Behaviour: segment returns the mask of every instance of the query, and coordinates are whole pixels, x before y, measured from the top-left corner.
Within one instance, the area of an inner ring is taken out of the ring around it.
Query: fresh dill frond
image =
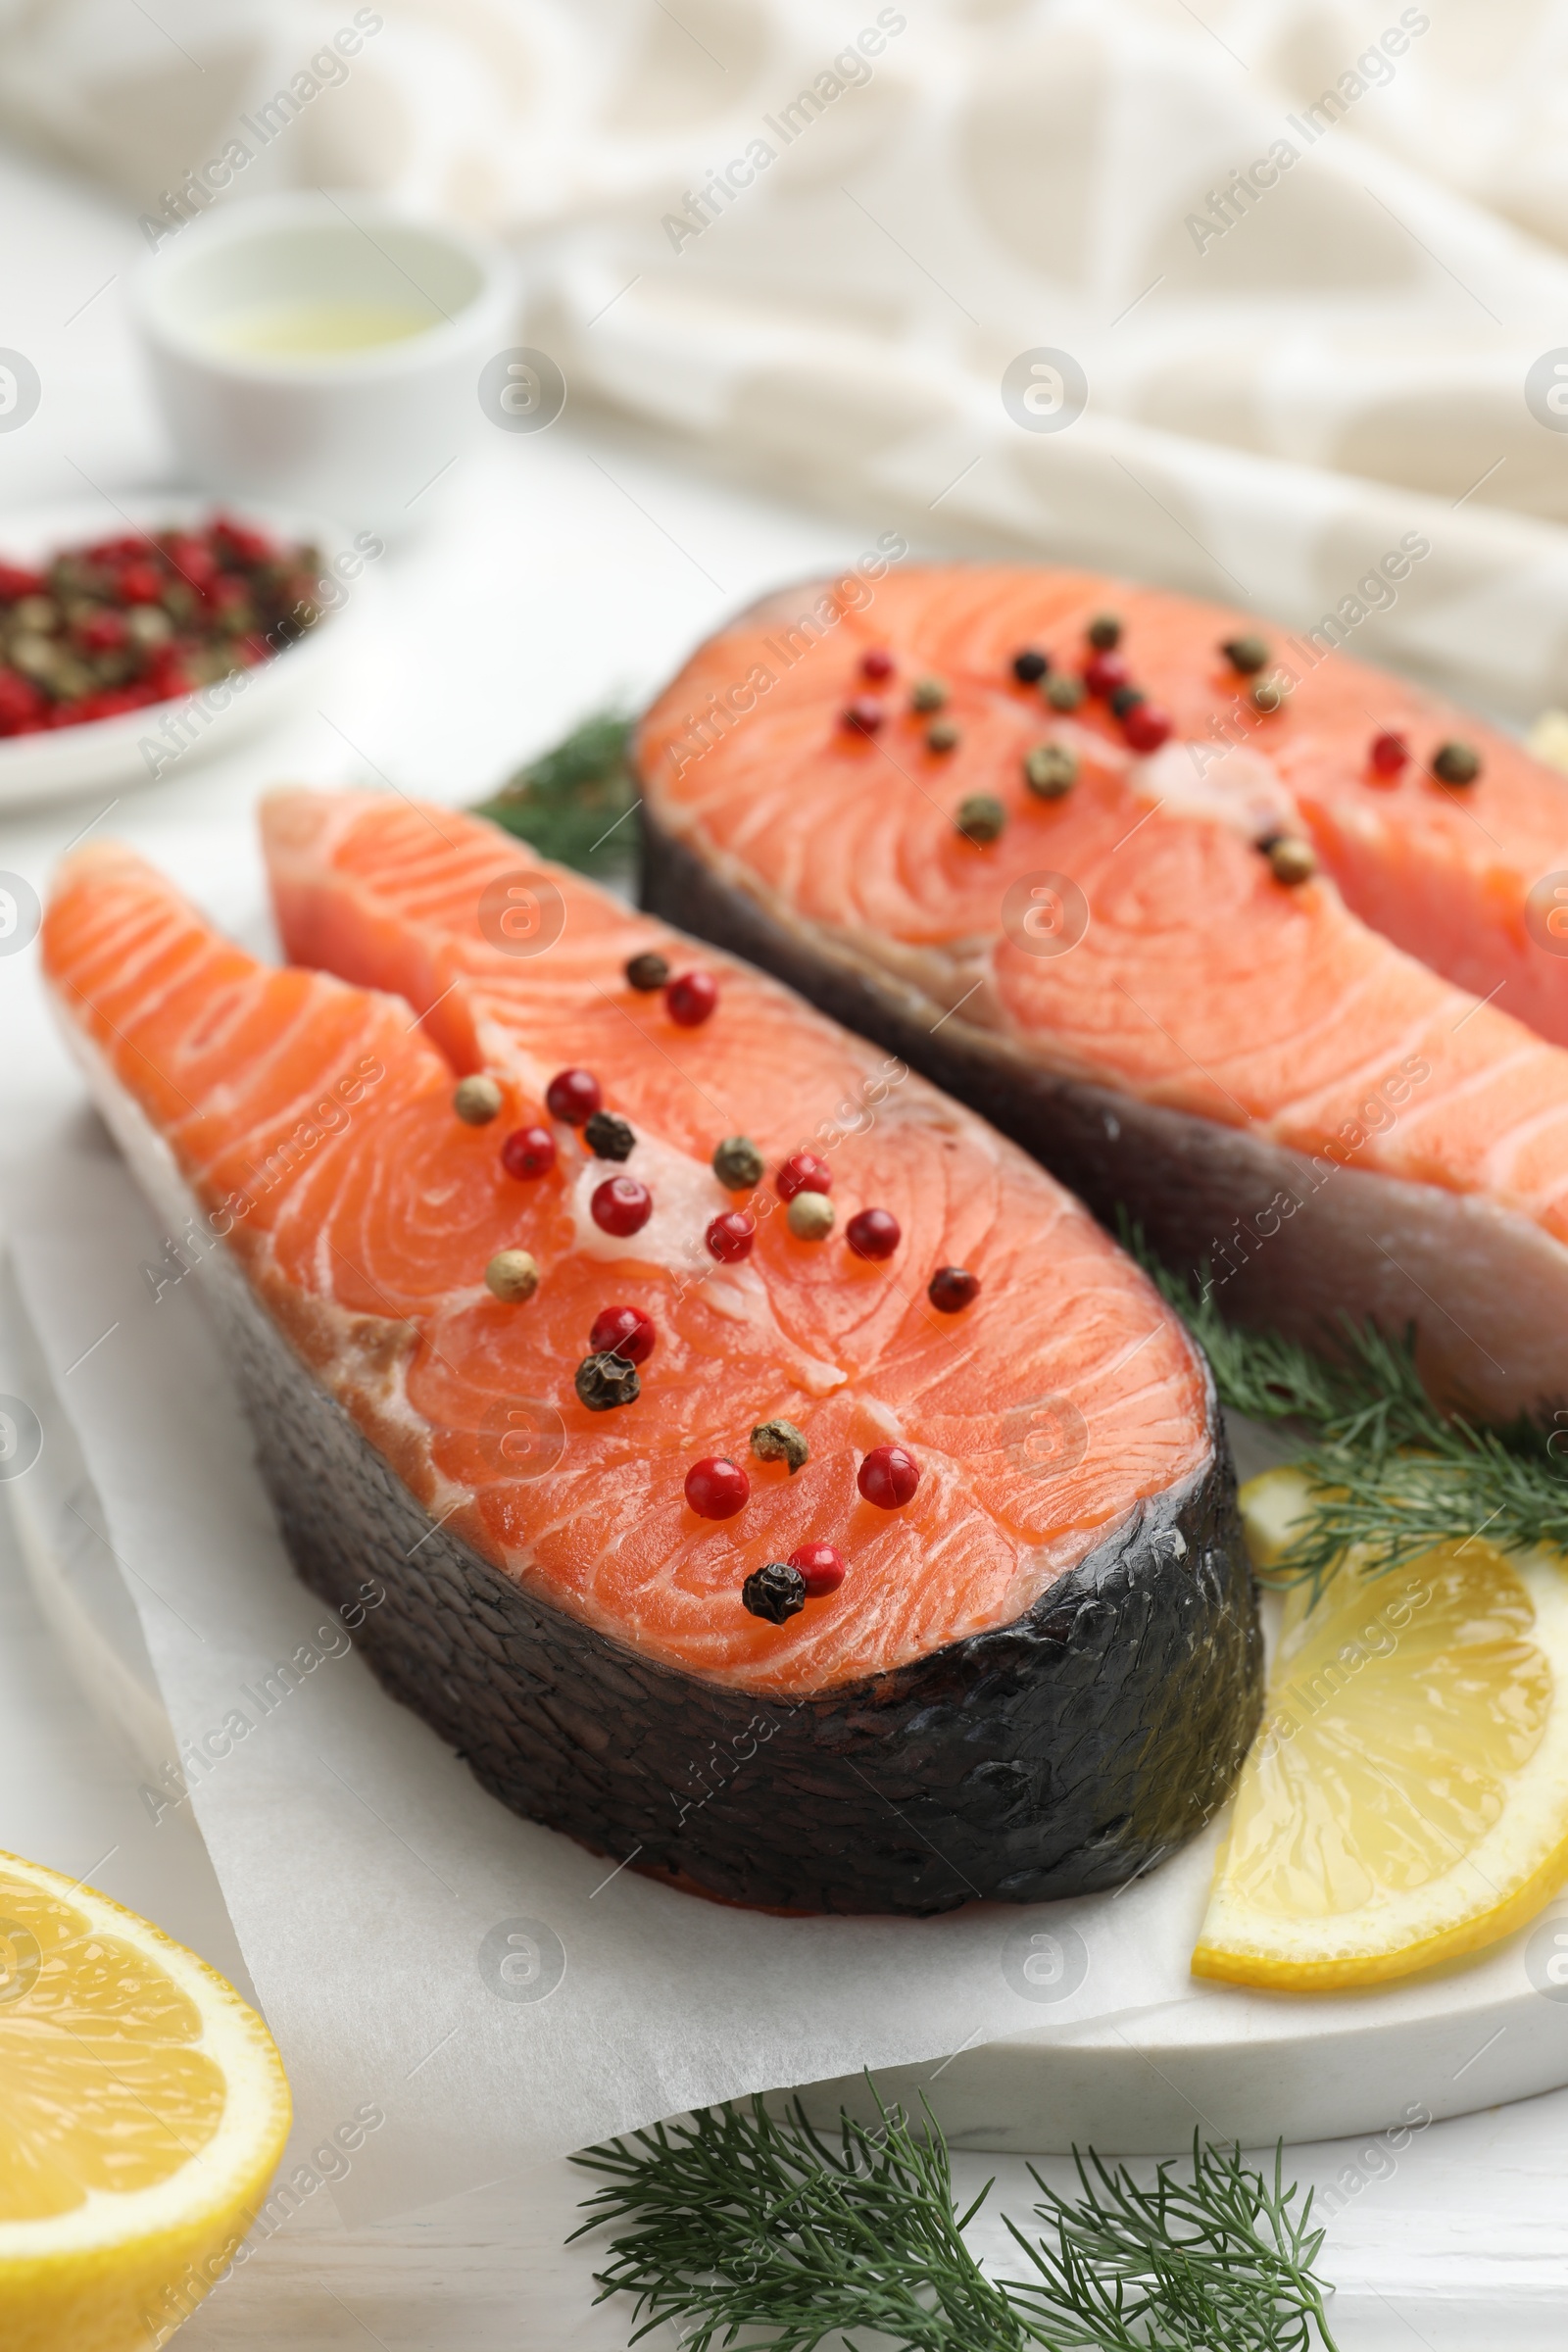
[[[1036,2343],[1054,2352],[1143,2352],[1143,2347],[1224,2347],[1224,2352],[1309,2352],[1314,2343],[1334,2352],[1324,2305],[1325,2288],[1313,2270],[1325,2232],[1310,2227],[1312,2194],[1283,2183],[1283,2146],[1276,2148],[1273,2181],[1244,2164],[1239,2150],[1203,2145],[1195,2132],[1191,2180],[1183,2180],[1170,2163],[1160,2164],[1152,2186],[1141,2187],[1123,2166],[1111,2170],[1093,2152],[1075,2158],[1082,2194],[1076,2201],[1060,2197],[1030,2168],[1043,2198],[1034,2210],[1049,2234],[1032,2240],[1008,2219],[1005,2226],[1032,2263],[1037,2279],[1003,2281]]]
[[[1349,1547],[1356,1546],[1362,1574],[1384,1574],[1444,1543],[1482,1539],[1503,1551],[1568,1547],[1568,1430],[1526,1415],[1495,1427],[1442,1409],[1429,1395],[1416,1368],[1414,1326],[1396,1342],[1374,1324],[1343,1317],[1321,1350],[1228,1323],[1215,1304],[1207,1265],[1189,1278],[1173,1273],[1152,1254],[1139,1228],[1123,1217],[1120,1238],[1204,1349],[1223,1404],[1255,1419],[1299,1425],[1304,1443],[1298,1465],[1310,1486],[1310,1512],[1269,1573],[1269,1582],[1309,1581],[1316,1592]]]
[[[993,2280],[963,2240],[992,2183],[960,2213],[956,2206],[947,2144],[928,2108],[917,2131],[900,2109],[882,2106],[872,2128],[842,2112],[836,2145],[813,2131],[799,2104],[781,2121],[754,2097],[589,2150],[572,2160],[609,2182],[583,2205],[590,2218],[575,2234],[614,2226],[600,2300],[621,2291],[635,2297],[633,2343],[666,2321],[681,2322],[686,2352],[746,2340],[770,2352],[802,2352],[874,2333],[908,2352],[1172,2352],[1226,2347],[1228,2352],[1335,2352],[1314,2267],[1323,2232],[1309,2230],[1310,2201],[1284,2187],[1278,2153],[1272,2184],[1231,2153],[1195,2144],[1191,2180],[1162,2164],[1151,2188],[1091,2154],[1078,2162],[1081,2197],[1061,2199],[1037,2175],[1039,2237],[1003,2219],[1032,2267],[1025,2280]]]
[[[585,872],[603,875],[626,871],[636,860],[635,791],[629,761],[632,721],[606,711],[587,718],[560,744],[520,769],[499,792],[475,810],[530,844],[543,855]]]

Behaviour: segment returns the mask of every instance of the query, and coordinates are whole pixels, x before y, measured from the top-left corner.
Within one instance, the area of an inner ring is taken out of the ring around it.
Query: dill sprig
[[[557,746],[523,767],[474,812],[492,819],[548,857],[585,872],[604,875],[626,870],[634,863],[637,850],[636,827],[631,820],[637,798],[628,760],[632,721],[609,711],[589,717]]]
[[[1081,2196],[1062,2199],[1034,2171],[1045,2232],[1035,2237],[1003,2217],[1032,2270],[1025,2280],[993,2280],[963,2241],[993,2183],[960,2212],[956,2208],[947,2144],[928,2107],[918,2132],[897,2106],[868,2128],[841,2110],[837,2146],[815,2132],[799,2104],[781,2121],[756,2099],[710,2109],[582,2153],[572,2160],[610,2182],[583,2205],[591,2217],[573,2235],[616,2225],[599,2300],[620,2291],[635,2297],[633,2344],[665,2321],[681,2321],[685,2352],[705,2352],[739,2335],[767,2352],[797,2352],[873,2332],[906,2352],[1200,2352],[1335,2351],[1314,2266],[1324,2233],[1309,2228],[1311,2197],[1284,2187],[1278,2151],[1272,2183],[1231,2152],[1195,2145],[1190,2180],[1163,2163],[1150,2188],[1093,2155],[1076,2159]]]
[[[1444,1543],[1483,1537],[1503,1552],[1568,1545],[1568,1432],[1527,1415],[1497,1426],[1439,1408],[1415,1369],[1415,1326],[1394,1342],[1374,1324],[1343,1316],[1321,1352],[1269,1333],[1251,1333],[1227,1322],[1214,1302],[1208,1266],[1190,1279],[1173,1273],[1154,1258],[1138,1228],[1123,1220],[1122,1239],[1205,1350],[1222,1403],[1259,1421],[1296,1423],[1307,1439],[1298,1464],[1310,1485],[1310,1511],[1269,1572],[1270,1582],[1309,1581],[1314,1595],[1349,1547],[1356,1546],[1362,1574],[1382,1575]]]

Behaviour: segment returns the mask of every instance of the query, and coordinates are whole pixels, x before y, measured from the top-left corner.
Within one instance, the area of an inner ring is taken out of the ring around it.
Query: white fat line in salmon
[[[139,737],[136,748],[151,778],[156,780],[183,755],[268,665],[264,662],[231,669],[173,706],[160,721],[160,734]],[[266,632],[263,641],[273,656],[298,642],[320,615],[347,602],[350,584],[385,552],[385,543],[375,533],[359,532],[349,549],[341,550],[316,581],[312,600],[301,599]]]
[[[337,1605],[338,1624],[319,1624],[311,1640],[297,1643],[288,1660],[278,1661],[252,1683],[239,1683],[236,1698],[218,1723],[180,1743],[178,1760],[167,1760],[158,1774],[159,1788],[143,1784],[139,1793],[155,1827],[189,1797],[193,1783],[200,1784],[302,1687],[304,1678],[328,1661],[349,1654],[354,1645],[349,1634],[365,1624],[368,1613],[384,1603],[387,1589],[373,1578],[363,1581],[355,1596]]]
[[[853,88],[862,87],[874,77],[872,62],[907,26],[907,18],[893,5],[880,8],[874,24],[869,24],[791,100],[760,120],[779,144],[760,134],[750,139],[743,153],[718,170],[710,172],[704,188],[684,192],[682,213],[666,213],[660,223],[677,255],[703,234],[741,194],[831,105]]]
[[[757,702],[838,626],[846,610],[866,611],[874,601],[874,589],[868,584],[885,576],[892,564],[902,561],[909,551],[903,533],[890,530],[880,534],[874,549],[865,551],[849,570],[829,583],[792,624],[762,642],[779,666],[777,672],[761,662],[754,664],[744,678],[708,697],[708,709],[700,714],[686,713],[684,736],[669,748],[677,778],[757,707]]]
[[[1432,551],[1430,540],[1416,530],[1403,533],[1396,548],[1390,549],[1305,632],[1285,637],[1286,652],[1300,662],[1298,668],[1291,658],[1276,662],[1252,683],[1276,687],[1279,697],[1288,696],[1306,674],[1348,643],[1353,631],[1376,612],[1389,612],[1398,601],[1397,586]],[[1268,725],[1272,712],[1240,699],[1229,711],[1212,714],[1207,725],[1211,743],[1192,742],[1187,746],[1200,776],[1231,750],[1245,746],[1255,731]]]
[[[1267,1763],[1347,1688],[1372,1658],[1390,1658],[1398,1646],[1399,1637],[1415,1616],[1435,1597],[1435,1587],[1420,1575],[1371,1615],[1357,1633],[1348,1636],[1330,1659],[1324,1661],[1308,1676],[1289,1679],[1271,1695],[1270,1709],[1251,1753],[1254,1759]]]
[[[162,2346],[191,2316],[212,2290],[216,2289],[322,2186],[343,2181],[353,2169],[352,2158],[362,2150],[368,2136],[387,2122],[385,2110],[374,2100],[361,2103],[292,2169],[286,2180],[277,2180],[260,2212],[242,2214],[243,2227],[204,2258],[199,2271],[188,2262],[175,2279],[164,2287],[155,2309],[144,2308],[141,2315],[149,2346]]]
[[[1282,1190],[1248,1222],[1236,1216],[1231,1235],[1213,1240],[1205,1256],[1200,1298],[1204,1302],[1250,1259],[1338,1172],[1348,1166],[1374,1134],[1389,1131],[1397,1123],[1397,1110],[1432,1074],[1432,1065],[1422,1055],[1409,1055],[1368,1095],[1356,1111],[1309,1161],[1314,1180],[1298,1194]],[[1226,1271],[1216,1274],[1216,1265],[1223,1265]]]
[[[356,1075],[341,1077],[264,1161],[260,1170],[247,1160],[254,1183],[230,1194],[217,1208],[206,1211],[204,1217],[186,1216],[180,1239],[166,1236],[160,1260],[140,1266],[155,1304],[200,1263],[201,1257],[222,1239],[327,1136],[345,1132],[351,1123],[348,1110],[361,1102],[368,1090],[386,1076],[385,1065],[368,1054],[356,1063]]]
[[[1395,59],[1402,57],[1431,24],[1431,17],[1416,6],[1403,8],[1396,24],[1391,25],[1299,115],[1288,112],[1284,122],[1307,148],[1316,144],[1371,88],[1387,86],[1396,76]],[[1229,233],[1299,159],[1303,150],[1283,133],[1271,142],[1267,152],[1243,170],[1232,170],[1226,182],[1205,192],[1208,214],[1188,213],[1184,224],[1199,253]]]

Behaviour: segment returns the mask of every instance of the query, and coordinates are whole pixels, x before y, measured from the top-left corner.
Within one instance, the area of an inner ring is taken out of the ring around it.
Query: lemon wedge
[[[1505,1555],[1476,1539],[1445,1545],[1387,1575],[1364,1577],[1351,1553],[1311,1607],[1305,1588],[1290,1590],[1261,1729],[1244,1767],[1193,1964],[1195,1975],[1299,1991],[1373,1984],[1465,1954],[1507,1936],[1542,1908],[1568,1875],[1568,1573],[1557,1554]],[[1254,1562],[1266,1571],[1304,1506],[1305,1480],[1291,1468],[1268,1472],[1242,1491],[1243,1517]]]
[[[162,2343],[224,2272],[263,2199],[289,2130],[290,2099],[280,2058],[262,2022],[218,1973],[137,1915],[58,1874],[0,1853],[0,2342],[7,2352],[139,2352]]]

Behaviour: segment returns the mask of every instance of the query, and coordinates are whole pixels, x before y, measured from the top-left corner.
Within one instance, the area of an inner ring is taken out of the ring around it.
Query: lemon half
[[[164,2341],[228,2266],[265,2194],[290,2127],[290,2099],[280,2058],[262,2022],[218,1973],[135,1914],[58,1874],[0,1853],[0,2344],[12,2352],[143,2352]]]
[[[1303,1588],[1290,1591],[1261,1730],[1244,1767],[1193,1964],[1195,1975],[1301,1991],[1364,1985],[1405,1975],[1503,1938],[1542,1908],[1568,1875],[1568,1576],[1557,1554],[1506,1555],[1473,1538],[1378,1577],[1364,1577],[1351,1554],[1311,1608]],[[1241,1497],[1250,1551],[1261,1568],[1279,1552],[1307,1494],[1300,1473],[1283,1468],[1250,1483]]]

